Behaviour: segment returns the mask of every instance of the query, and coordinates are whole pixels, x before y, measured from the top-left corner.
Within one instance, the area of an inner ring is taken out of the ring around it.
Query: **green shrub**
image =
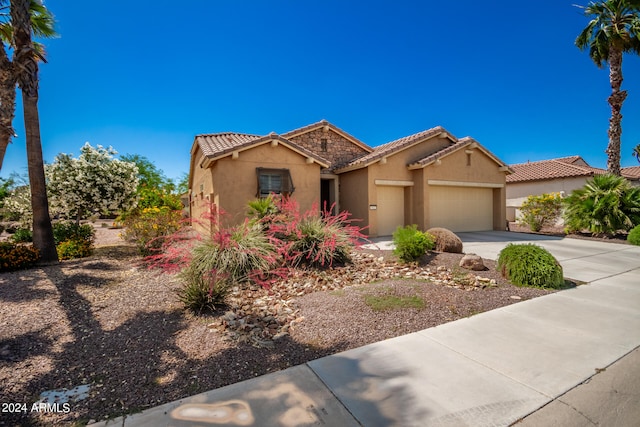
[[[404,262],[411,262],[415,261],[425,254],[427,250],[432,250],[435,246],[434,241],[435,241],[434,237],[427,233],[421,231],[417,229],[417,225],[413,225],[402,227],[398,227],[393,234],[393,241],[395,246],[394,253]]]
[[[57,246],[58,245],[63,242],[71,240],[78,240],[88,242],[92,244],[95,238],[95,230],[93,226],[89,224],[80,225],[72,221],[64,221],[62,222],[57,222],[53,224],[53,230],[54,240]]]
[[[632,187],[626,179],[612,175],[597,175],[582,188],[574,191],[568,197],[564,199],[565,209],[564,215],[567,232],[586,230],[592,233],[600,233],[613,234],[620,230],[629,230],[640,223],[640,187]]]
[[[554,224],[558,219],[562,211],[562,199],[560,193],[549,193],[551,194],[533,195],[529,196],[520,208],[521,216],[519,222],[528,225],[532,231],[536,232],[540,231],[543,227]]]
[[[508,244],[500,253],[497,262],[497,268],[505,278],[511,281],[514,285],[521,286],[529,286],[545,288],[561,288],[564,284],[563,273],[562,268],[555,258],[545,249],[533,244]]]
[[[0,271],[9,271],[27,268],[34,265],[37,261],[39,257],[37,249],[29,245],[16,244],[8,242],[0,242]]]
[[[630,231],[627,237],[627,241],[632,244],[640,246],[640,225],[637,225]]]
[[[253,200],[248,203],[248,216],[261,220],[267,217],[271,217],[278,213],[279,209],[273,196],[271,194],[264,198],[260,198]]]
[[[172,210],[167,207],[152,207],[143,209],[139,212],[127,216],[123,222],[125,229],[123,236],[126,240],[135,243],[142,255],[149,255],[160,251],[166,238],[179,230],[181,226],[182,211]]]
[[[32,242],[33,238],[33,235],[31,230],[26,228],[17,228],[11,238],[11,240],[15,243],[27,243]]]
[[[93,250],[91,243],[85,240],[76,238],[74,239],[66,240],[59,243],[56,247],[59,259],[63,260],[66,259],[70,259],[87,257],[91,255]]]

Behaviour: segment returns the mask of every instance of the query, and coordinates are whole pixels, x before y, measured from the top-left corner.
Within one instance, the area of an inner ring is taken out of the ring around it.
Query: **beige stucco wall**
[[[585,177],[573,177],[571,178],[561,178],[550,180],[513,183],[507,183],[506,188],[506,195],[507,219],[514,222],[519,216],[519,208],[526,199],[531,195],[538,195],[556,192],[563,192],[567,197],[571,192],[584,186],[589,178]]]
[[[354,217],[360,217],[368,227],[367,234],[372,237],[378,236],[377,210],[370,210],[369,205],[378,205],[376,180],[397,185],[404,186],[404,213],[405,223],[400,225],[418,224],[419,229],[429,229],[429,189],[428,180],[453,181],[472,184],[481,183],[501,186],[493,189],[494,229],[502,230],[506,229],[505,188],[505,172],[501,172],[499,164],[480,150],[474,148],[471,157],[471,165],[467,167],[467,155],[464,148],[443,158],[439,166],[431,165],[422,169],[410,170],[406,166],[450,145],[450,140],[443,138],[434,138],[387,157],[385,162],[377,162],[364,169],[344,173],[340,175],[341,195],[341,207],[352,212]]]
[[[339,177],[339,182],[340,210],[351,213],[351,218],[359,220],[353,224],[362,227],[367,227],[371,224],[369,223],[368,180],[368,170],[365,168],[341,174]],[[364,233],[368,235],[368,228]]]
[[[311,209],[315,203],[319,203],[320,193],[320,166],[316,163],[307,163],[305,157],[280,144],[276,146],[267,143],[238,153],[238,157],[227,156],[216,161],[208,168],[200,169],[196,155],[192,184],[195,195],[192,199],[192,217],[196,218],[203,212],[202,201],[207,199],[213,202],[225,212],[223,222],[230,225],[242,222],[246,216],[247,203],[257,197],[257,182],[256,167],[280,169],[289,169],[295,189],[292,196],[298,203],[302,211]],[[204,187],[203,196],[199,198],[197,192],[201,183]]]
[[[506,209],[505,205],[506,195],[506,173],[499,170],[501,165],[478,148],[472,149],[468,148],[459,150],[441,159],[440,165],[432,164],[425,169],[425,180],[455,181],[456,182],[474,184],[487,184],[500,185],[501,187],[493,189],[493,213],[494,217],[493,224],[494,230],[506,230]],[[427,205],[425,216],[425,229],[430,227],[428,215],[429,210]],[[470,165],[467,165],[467,150],[471,150]],[[425,200],[428,204],[428,197],[429,185],[425,189]]]

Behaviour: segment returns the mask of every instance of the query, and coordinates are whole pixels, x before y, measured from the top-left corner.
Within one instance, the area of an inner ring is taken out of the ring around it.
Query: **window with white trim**
[[[256,168],[258,187],[257,196],[261,198],[266,197],[270,194],[279,194],[287,196],[293,193],[294,189],[291,176],[289,169],[280,169]]]

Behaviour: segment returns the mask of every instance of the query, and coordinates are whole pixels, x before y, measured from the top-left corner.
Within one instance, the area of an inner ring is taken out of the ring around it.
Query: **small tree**
[[[114,159],[113,155],[118,153],[110,147],[106,148],[99,145],[95,148],[87,143],[81,149],[80,158],[74,158],[68,154],[58,154],[53,164],[47,166],[48,190],[51,197],[52,205],[56,211],[70,218],[75,218],[77,223],[91,214],[130,209],[136,206],[136,191],[138,170],[135,164]]]
[[[533,195],[529,196],[520,209],[521,215],[520,222],[528,225],[532,231],[536,232],[540,231],[543,227],[554,224],[559,218],[562,211],[562,199],[560,193],[549,193],[551,194]]]

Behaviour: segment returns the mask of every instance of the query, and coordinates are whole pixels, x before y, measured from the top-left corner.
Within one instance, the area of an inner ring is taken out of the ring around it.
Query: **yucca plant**
[[[564,200],[565,206],[564,216],[567,232],[586,230],[595,233],[613,234],[621,230],[629,230],[640,222],[640,188],[632,187],[627,180],[621,177],[608,174],[595,176],[582,188],[574,191]]]

